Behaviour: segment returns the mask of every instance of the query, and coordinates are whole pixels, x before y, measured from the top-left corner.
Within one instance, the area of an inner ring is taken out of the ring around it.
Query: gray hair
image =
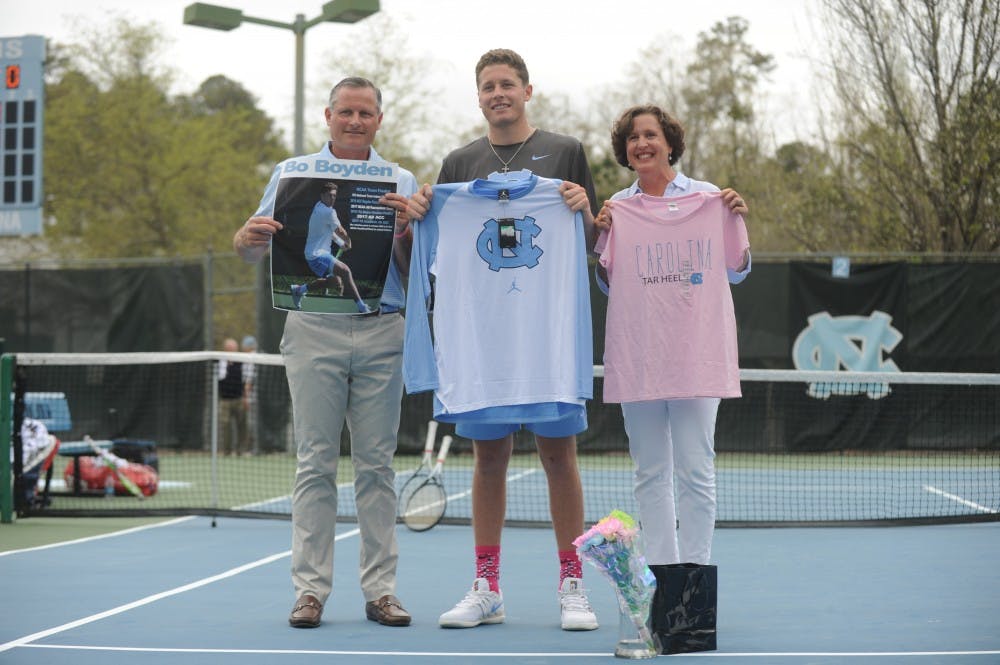
[[[382,91],[369,80],[365,78],[356,76],[344,78],[333,87],[329,96],[329,106],[332,110],[336,102],[340,89],[345,87],[358,89],[361,88],[371,88],[375,93],[378,112],[381,113],[382,101]]]

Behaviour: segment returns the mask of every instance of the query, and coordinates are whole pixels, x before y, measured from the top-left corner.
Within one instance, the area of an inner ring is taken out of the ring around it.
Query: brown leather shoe
[[[296,603],[289,618],[289,624],[294,627],[301,628],[313,628],[320,625],[323,605],[314,597],[305,593]]]
[[[411,615],[403,608],[399,599],[392,595],[385,595],[375,601],[368,601],[365,607],[366,615],[368,619],[387,626],[408,626],[411,622]]]

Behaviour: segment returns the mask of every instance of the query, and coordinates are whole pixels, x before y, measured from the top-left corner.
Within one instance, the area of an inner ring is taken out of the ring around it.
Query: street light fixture
[[[320,15],[307,21],[303,14],[297,14],[294,22],[287,23],[245,15],[242,10],[204,3],[194,3],[187,6],[184,11],[184,24],[226,31],[232,30],[244,23],[252,23],[291,30],[295,35],[296,54],[295,73],[294,151],[297,156],[303,154],[304,64],[304,38],[306,30],[322,22],[355,23],[379,11],[379,0],[332,0],[323,5]]]

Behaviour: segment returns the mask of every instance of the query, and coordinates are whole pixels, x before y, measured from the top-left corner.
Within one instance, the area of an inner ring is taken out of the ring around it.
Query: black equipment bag
[[[713,565],[686,564],[653,565],[649,566],[656,578],[657,585],[650,612],[649,625],[651,631],[659,638],[662,654],[672,654],[716,650],[717,590],[717,567]]]
[[[116,455],[132,462],[148,465],[158,472],[158,455],[156,442],[149,440],[127,439],[114,439],[112,442],[111,452]]]

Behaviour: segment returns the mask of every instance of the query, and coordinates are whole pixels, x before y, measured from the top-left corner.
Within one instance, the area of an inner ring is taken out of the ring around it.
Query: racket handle
[[[424,459],[429,463],[432,457],[436,438],[436,434],[438,426],[438,422],[435,420],[430,420],[428,423],[428,427],[424,450]]]
[[[437,465],[439,466],[443,465],[453,439],[450,435],[443,436],[443,438],[440,450],[439,451],[437,459]]]
[[[424,443],[424,453],[430,456],[434,451],[434,441],[437,440],[437,420],[429,420],[427,423],[427,439]]]

